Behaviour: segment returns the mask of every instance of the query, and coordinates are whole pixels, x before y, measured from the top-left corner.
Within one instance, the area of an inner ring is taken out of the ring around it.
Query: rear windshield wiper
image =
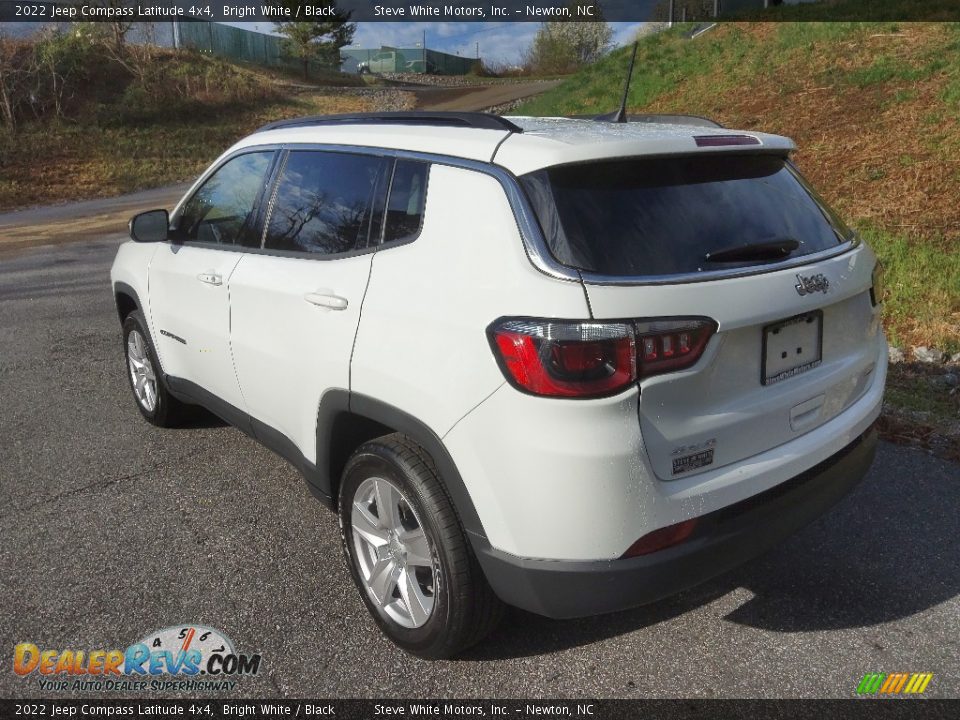
[[[709,262],[768,261],[785,259],[794,251],[799,248],[800,244],[797,240],[789,238],[778,239],[778,240],[748,244],[730,247],[707,253],[704,259]]]

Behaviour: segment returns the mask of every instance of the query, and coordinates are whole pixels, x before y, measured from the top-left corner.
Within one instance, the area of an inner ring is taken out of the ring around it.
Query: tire
[[[405,435],[393,434],[366,443],[356,450],[345,467],[339,491],[339,516],[343,549],[354,580],[371,615],[388,638],[405,651],[426,659],[451,658],[486,637],[501,619],[505,607],[488,585],[430,455]],[[394,510],[383,512],[379,499]]]
[[[188,406],[182,403],[172,396],[167,388],[159,362],[146,328],[146,324],[140,310],[135,310],[125,318],[123,325],[123,340],[128,382],[137,408],[146,420],[152,424],[161,427],[176,427],[189,415]]]

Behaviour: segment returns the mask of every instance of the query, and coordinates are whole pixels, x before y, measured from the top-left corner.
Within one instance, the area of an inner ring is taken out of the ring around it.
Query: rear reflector
[[[629,549],[620,557],[627,558],[650,554],[678,544],[689,538],[693,532],[698,522],[697,517],[656,530],[642,537],[632,544]]]
[[[698,147],[744,146],[751,145],[760,145],[761,143],[759,139],[755,137],[746,135],[707,135],[705,136],[695,136],[694,139]]]

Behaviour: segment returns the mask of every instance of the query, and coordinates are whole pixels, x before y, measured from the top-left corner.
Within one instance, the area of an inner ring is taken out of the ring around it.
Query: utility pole
[[[422,38],[422,51],[423,69],[423,73],[427,74],[426,36],[426,32],[424,28]]]
[[[476,45],[475,56],[479,61],[479,43],[477,40]]]
[[[668,23],[668,27],[672,28],[673,24],[674,14],[674,0],[669,0],[668,10],[669,16]]]
[[[718,16],[720,8],[720,0],[714,0],[713,3],[713,17],[716,19]]]

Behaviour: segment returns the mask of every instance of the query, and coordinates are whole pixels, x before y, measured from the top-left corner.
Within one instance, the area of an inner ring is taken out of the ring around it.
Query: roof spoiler
[[[675,114],[632,114],[625,116],[626,122],[682,125],[713,128],[723,128],[724,126],[716,121],[702,116]],[[584,119],[605,122],[611,122],[606,115],[597,116],[589,115],[575,115],[570,119]]]

